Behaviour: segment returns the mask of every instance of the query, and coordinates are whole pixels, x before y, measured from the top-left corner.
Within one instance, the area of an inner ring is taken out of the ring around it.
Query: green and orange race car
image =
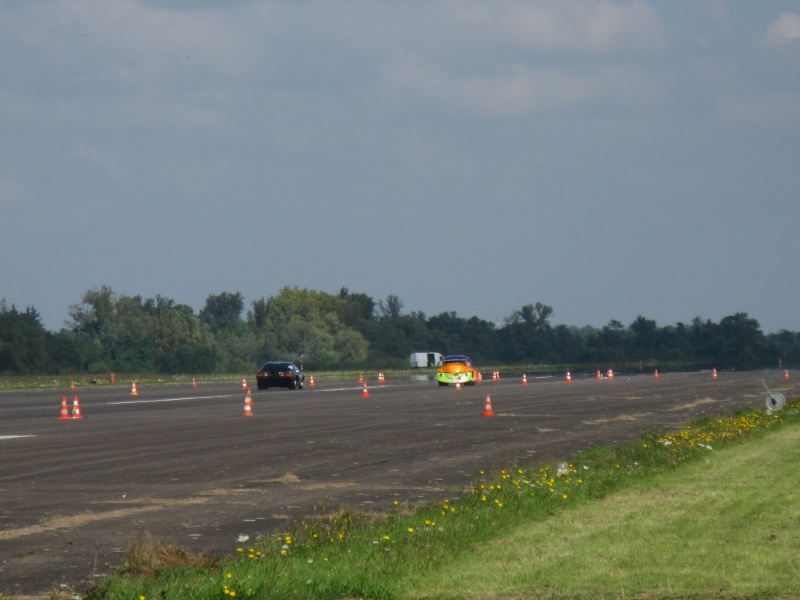
[[[440,386],[459,383],[463,385],[473,385],[477,382],[478,372],[473,368],[471,360],[468,356],[462,355],[449,355],[442,358],[442,366],[437,369],[436,377]]]

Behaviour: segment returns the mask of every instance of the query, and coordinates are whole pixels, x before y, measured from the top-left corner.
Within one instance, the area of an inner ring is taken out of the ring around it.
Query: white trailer
[[[442,354],[435,352],[416,352],[410,354],[410,368],[431,368],[440,367],[442,364]]]

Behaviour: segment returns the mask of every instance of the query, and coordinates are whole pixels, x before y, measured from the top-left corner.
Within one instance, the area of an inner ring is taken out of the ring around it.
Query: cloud
[[[588,70],[568,69],[551,69],[527,65],[518,65],[506,67],[487,75],[481,74],[455,75],[425,64],[417,59],[411,59],[386,73],[396,92],[409,98],[431,103],[441,110],[454,110],[466,115],[493,118],[518,118],[542,111],[573,110],[577,108],[596,108],[603,105],[636,108],[656,102],[664,86],[645,73],[634,67],[603,65]]]
[[[723,96],[717,100],[717,111],[719,116],[723,121],[747,125],[768,126],[795,126],[800,124],[800,101],[794,93],[784,92],[773,92],[775,93],[745,96],[739,95],[735,96],[729,95]]]
[[[453,12],[462,21],[469,24],[482,35],[491,35],[504,42],[529,48],[558,52],[573,52],[606,53],[617,51],[661,51],[668,45],[665,29],[658,14],[646,3],[639,1],[623,4],[602,0],[598,1],[550,0],[535,2],[512,0],[489,2],[470,0],[452,3]]]
[[[767,45],[775,47],[787,45],[800,38],[800,14],[789,12],[784,12],[776,20],[771,23],[763,37],[763,41]]]
[[[81,144],[75,150],[76,154],[85,161],[94,167],[105,173],[110,177],[116,180],[125,181],[130,181],[130,176],[123,166],[124,162],[120,156],[120,152],[115,148],[100,148]]]
[[[85,64],[100,69],[95,76],[135,85],[153,81],[162,82],[187,79],[193,69],[201,69],[205,72],[232,77],[241,77],[251,70],[254,55],[241,31],[238,11],[217,9],[183,10],[157,9],[132,0],[109,2],[93,0],[78,0],[61,5],[61,11],[48,4],[32,4],[27,14],[21,14],[18,23],[24,23],[17,33],[31,45],[48,52],[50,60],[58,60],[65,66],[83,69]]]
[[[97,124],[127,126],[133,123],[214,126],[225,120],[219,114],[236,95],[233,91],[260,67],[262,56],[254,30],[269,19],[269,11],[261,5],[247,3],[231,6],[191,8],[180,10],[153,7],[131,0],[109,2],[94,0],[76,0],[66,3],[23,3],[0,6],[0,51],[19,58],[5,66],[12,70],[4,85],[5,106],[16,114],[26,114],[31,121],[62,121],[85,125]],[[26,98],[25,109],[14,99],[19,97]]]
[[[28,189],[26,185],[10,178],[0,176],[0,206],[4,209],[19,209],[23,208],[27,205],[29,196]]]
[[[446,51],[439,51],[431,44],[416,45],[384,62],[385,94],[398,104],[431,104],[435,110],[454,111],[462,115],[492,118],[519,118],[543,111],[620,107],[637,110],[658,101],[666,86],[641,66],[644,55],[660,53],[668,46],[668,35],[659,15],[644,2],[617,3],[604,0],[577,2],[570,0],[544,0],[540,2],[456,0],[446,4],[450,11],[435,12],[430,15],[437,22],[431,27],[446,37]]]

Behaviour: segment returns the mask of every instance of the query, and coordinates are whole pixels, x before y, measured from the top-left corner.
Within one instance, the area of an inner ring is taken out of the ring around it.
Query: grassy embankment
[[[194,376],[190,374],[155,374],[147,373],[125,374],[115,374],[113,382],[110,374],[84,374],[76,376],[54,375],[6,376],[0,376],[0,390],[27,390],[62,389],[70,388],[74,385],[76,389],[98,386],[130,386],[134,381],[139,385],[191,385],[194,379],[197,384],[210,383],[240,383],[244,378],[255,384],[255,371],[244,374],[205,374]],[[327,380],[350,380],[357,381],[359,373],[351,371],[341,372],[326,371],[313,374],[317,377],[323,376]],[[370,381],[375,381],[376,373]]]
[[[390,514],[369,516],[340,511],[300,525],[296,529],[240,547],[237,556],[209,565],[205,557],[191,557],[143,539],[129,555],[129,572],[113,576],[89,593],[91,599],[228,598],[324,599],[329,598],[617,598],[628,597],[665,598],[800,598],[800,508],[794,500],[800,473],[800,401],[796,400],[775,415],[752,409],[722,419],[704,419],[670,435],[647,432],[634,444],[598,448],[578,454],[566,465],[514,466],[498,473],[484,474],[459,497],[416,509],[399,506]]]

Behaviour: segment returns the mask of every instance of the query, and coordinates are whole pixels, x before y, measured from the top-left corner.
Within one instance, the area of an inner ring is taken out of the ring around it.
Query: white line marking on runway
[[[172,402],[196,400],[209,399],[224,398],[235,397],[239,395],[227,394],[225,395],[203,396],[158,399],[142,400],[132,400],[109,402],[105,404],[110,405],[124,405],[131,404],[154,403]]]
[[[25,435],[0,435],[0,440],[19,438],[24,438],[35,437],[37,436],[32,434],[28,435],[27,434]]]

